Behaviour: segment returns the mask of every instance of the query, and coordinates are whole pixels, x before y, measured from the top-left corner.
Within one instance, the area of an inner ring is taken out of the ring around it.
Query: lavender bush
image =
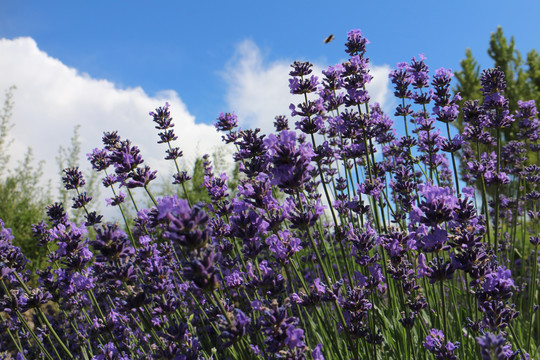
[[[275,117],[276,134],[264,135],[257,129],[239,129],[234,113],[221,113],[215,125],[225,142],[236,146],[234,158],[241,172],[239,189],[228,189],[226,174],[214,174],[211,162],[206,158],[204,184],[211,203],[197,202],[186,189],[190,178],[177,162],[183,152],[174,145],[176,138],[168,104],[150,113],[166,150],[166,159],[173,161],[177,170],[173,182],[182,188],[186,197],[168,196],[155,199],[149,187],[157,173],[145,164],[138,148],[114,132],[104,133],[102,149],[95,149],[87,156],[95,170],[103,174],[103,185],[111,190],[110,205],[117,206],[128,225],[126,209],[132,207],[138,212],[132,228],[104,222],[100,214],[86,210],[92,196],[84,191],[85,180],[77,167],[64,170],[63,183],[74,194],[72,207],[86,212],[83,224],[72,223],[60,202],[47,207],[48,220],[33,226],[34,239],[47,249],[50,266],[39,274],[39,287],[29,287],[25,256],[12,243],[11,231],[0,222],[0,302],[2,313],[0,346],[7,358],[24,359],[480,359],[530,359],[539,357],[540,320],[538,316],[537,267],[540,168],[523,157],[526,149],[539,151],[539,127],[535,102],[520,102],[518,112],[509,113],[503,72],[496,68],[482,72],[482,99],[458,107],[459,96],[450,94],[451,70],[439,69],[430,77],[424,56],[399,65],[389,74],[399,103],[393,117],[403,124],[404,134],[398,135],[394,122],[376,103],[372,105],[365,85],[371,80],[365,49],[368,43],[359,30],[351,30],[345,47],[350,60],[322,71],[322,78],[312,75],[311,63],[295,62],[290,73],[290,92],[298,95],[298,103],[290,105],[296,131],[290,130],[286,116]],[[520,125],[520,141],[506,142],[500,131],[517,120]],[[462,113],[467,124],[463,133],[451,136],[450,124]],[[144,191],[154,205],[147,209],[139,208],[132,193]],[[471,148],[494,143],[498,151],[471,157]],[[461,180],[456,170],[460,160],[469,170]],[[486,196],[486,186],[496,186],[496,197]],[[90,240],[87,229],[96,231]]]

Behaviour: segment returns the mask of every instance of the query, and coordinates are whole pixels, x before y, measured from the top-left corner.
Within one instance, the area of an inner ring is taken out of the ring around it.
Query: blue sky
[[[250,38],[262,51],[265,62],[301,59],[332,65],[344,57],[343,45],[347,30],[359,27],[371,42],[367,51],[373,63],[394,65],[424,52],[432,69],[442,67],[457,68],[467,46],[485,68],[491,65],[486,53],[490,33],[500,24],[508,36],[514,35],[522,53],[538,46],[540,2],[531,0],[505,1],[366,1],[329,2],[325,1],[147,1],[16,1],[2,0],[0,15],[0,37],[9,38],[29,36],[35,40],[39,48],[67,65],[98,79],[107,79],[122,87],[140,86],[150,95],[164,89],[174,89],[199,121],[211,122],[219,111],[229,110],[224,95],[226,86],[221,75],[227,63],[234,56],[236,44]],[[328,34],[336,34],[336,40],[327,45],[321,43]]]
[[[515,36],[517,48],[524,54],[534,48],[540,51],[538,17],[540,13],[540,0],[494,1],[463,0],[451,1],[257,1],[113,0],[75,1],[0,0],[0,92],[16,84],[12,136],[14,161],[21,158],[27,147],[33,147],[37,160],[45,160],[45,177],[58,181],[55,159],[60,145],[67,147],[75,125],[80,125],[82,149],[81,163],[87,163],[83,155],[99,145],[102,132],[116,130],[139,146],[149,165],[166,173],[170,167],[162,160],[164,149],[156,144],[157,136],[148,115],[149,111],[169,100],[176,123],[180,145],[186,156],[186,167],[196,156],[217,151],[220,138],[211,125],[220,111],[236,111],[243,126],[258,126],[270,131],[274,115],[289,114],[288,105],[292,100],[287,88],[289,65],[293,60],[313,61],[317,71],[345,60],[344,43],[349,29],[360,29],[370,41],[367,51],[373,65],[372,98],[382,103],[385,110],[392,111],[391,91],[387,74],[397,64],[423,52],[432,71],[440,67],[457,69],[467,47],[471,48],[482,69],[493,65],[487,55],[490,33],[502,26],[507,37]],[[331,33],[337,38],[329,44],[322,42]]]

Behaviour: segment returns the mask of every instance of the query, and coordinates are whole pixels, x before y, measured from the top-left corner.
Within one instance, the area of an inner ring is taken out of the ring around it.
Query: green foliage
[[[504,35],[502,27],[498,27],[496,32],[491,34],[489,46],[487,53],[494,62],[493,67],[500,67],[505,74],[505,79],[507,84],[505,95],[509,100],[510,111],[515,111],[518,107],[517,100],[535,100],[538,106],[540,102],[540,58],[537,52],[533,49],[527,55],[527,61],[524,62],[520,53],[516,48],[513,36],[508,43]],[[461,70],[455,73],[457,82],[454,92],[459,92],[463,98],[462,103],[469,100],[482,98],[480,88],[480,68],[474,58],[470,49],[466,49],[466,58],[460,62]],[[459,130],[463,128],[462,118],[456,125]],[[509,136],[516,132],[514,127],[504,135]]]
[[[7,131],[12,128],[11,120],[13,105],[12,99],[15,86],[7,90],[4,104],[0,120],[0,217],[4,222],[6,226],[12,229],[12,234],[15,238],[14,245],[19,246],[31,262],[30,269],[34,270],[39,268],[45,255],[44,249],[38,247],[32,235],[31,225],[39,223],[45,216],[45,207],[49,203],[50,193],[38,182],[42,177],[42,161],[36,167],[30,147],[24,158],[13,171],[8,170],[7,166],[9,162],[9,147],[10,143]]]
[[[496,32],[491,34],[489,45],[487,52],[494,63],[492,67],[500,67],[504,73],[507,86],[504,95],[509,101],[509,108],[511,112],[518,110],[518,100],[535,100],[537,109],[540,103],[540,57],[535,49],[528,52],[526,62],[524,62],[520,53],[516,48],[515,41],[512,36],[508,42],[501,27],[498,27]],[[480,68],[474,58],[470,49],[466,49],[466,58],[460,62],[461,70],[455,73],[457,83],[454,92],[459,92],[463,98],[460,105],[463,105],[467,100],[482,99],[480,79],[481,75]],[[503,145],[513,140],[517,140],[516,135],[519,129],[517,120],[509,127],[502,130]],[[526,154],[531,165],[539,162],[538,154],[530,151]],[[464,126],[463,119],[461,115],[453,125],[462,132]],[[495,146],[480,145],[480,152],[488,152],[495,151]],[[479,156],[477,149],[472,147],[476,157]],[[493,196],[493,190],[488,189],[489,194]]]

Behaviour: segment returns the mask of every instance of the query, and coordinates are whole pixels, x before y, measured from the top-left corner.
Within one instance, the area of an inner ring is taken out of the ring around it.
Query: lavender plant
[[[86,183],[77,167],[64,170],[65,189],[74,192],[74,207],[86,212],[86,220],[80,224],[72,222],[59,202],[47,208],[48,219],[33,227],[34,238],[48,250],[49,268],[39,272],[39,286],[29,287],[25,256],[12,243],[11,231],[0,222],[1,349],[17,359],[526,359],[538,358],[540,329],[537,281],[540,168],[523,157],[525,148],[538,152],[539,124],[534,103],[523,101],[518,112],[510,113],[504,93],[504,73],[497,69],[486,70],[482,77],[483,101],[469,102],[460,110],[457,96],[450,96],[451,71],[439,68],[431,78],[424,56],[399,65],[390,75],[399,103],[393,116],[404,123],[405,134],[398,134],[393,120],[371,101],[366,86],[371,79],[366,51],[367,40],[358,29],[350,31],[346,45],[347,61],[324,70],[321,77],[315,76],[310,62],[295,62],[291,67],[289,89],[299,100],[290,106],[295,131],[283,115],[275,119],[276,134],[263,135],[259,129],[240,129],[234,113],[220,113],[215,126],[226,142],[236,147],[234,158],[241,175],[237,189],[229,189],[227,173],[215,174],[211,160],[204,158],[204,183],[210,202],[197,202],[189,193],[189,178],[176,161],[183,154],[173,143],[176,137],[168,103],[150,113],[160,132],[158,142],[166,145],[166,158],[175,162],[174,184],[181,186],[186,198],[174,196],[153,197],[149,185],[157,176],[144,161],[138,148],[114,132],[104,133],[102,149],[95,149],[87,156],[95,170],[103,174],[103,185],[112,191],[108,203],[119,208],[127,226],[104,222],[101,216],[86,209],[91,198],[82,189]],[[504,144],[499,135],[492,137],[486,128],[502,129],[513,121],[521,121],[522,141]],[[456,159],[455,154],[487,142],[496,144],[497,152]],[[461,112],[467,124],[462,134],[452,134],[451,124]],[[133,192],[144,191],[154,206],[139,209]],[[461,179],[456,171],[458,161],[466,162],[469,172]],[[486,192],[486,185],[497,187],[497,195],[491,199]],[[137,212],[135,220],[125,217],[131,207]],[[510,176],[521,186],[508,188]],[[96,230],[91,240],[87,229]]]

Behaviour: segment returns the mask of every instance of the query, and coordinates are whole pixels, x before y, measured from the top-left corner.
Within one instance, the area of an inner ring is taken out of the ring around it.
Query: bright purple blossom
[[[311,164],[311,160],[315,155],[310,144],[301,144],[297,145],[297,139],[295,131],[282,131],[277,138],[272,134],[264,141],[267,149],[267,155],[269,162],[273,165],[272,170],[272,176],[271,184],[276,185],[288,193],[293,192],[303,187],[304,184],[311,179],[310,171],[314,168]]]

